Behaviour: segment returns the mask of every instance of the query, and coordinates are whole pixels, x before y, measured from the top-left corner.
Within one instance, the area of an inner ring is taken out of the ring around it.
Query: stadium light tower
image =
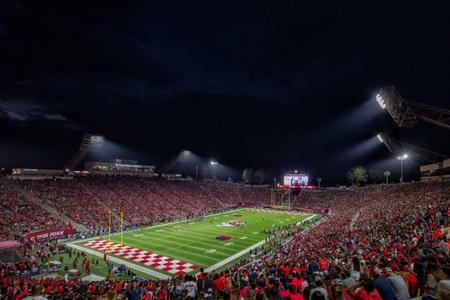
[[[377,136],[378,140],[382,143],[384,143],[384,142],[383,138],[381,134],[377,134]]]
[[[402,154],[404,155],[397,156],[397,158],[400,162],[401,170],[400,178],[400,182],[403,182],[403,161],[407,159],[408,159],[408,154]]]
[[[216,178],[215,173],[215,169],[218,164],[218,162],[213,160],[211,160],[210,163],[212,170],[213,179],[215,179]]]
[[[395,88],[396,87],[384,87],[380,89],[375,98],[381,108],[387,111],[398,125],[399,127],[410,128],[416,125],[419,120],[430,123],[448,130],[450,130],[450,110],[426,104],[404,99]]]
[[[432,163],[443,160],[447,158],[447,156],[442,154],[438,153],[413,145],[394,139],[390,137],[385,133],[379,133],[377,136],[380,142],[384,144],[388,149],[392,153],[397,156],[400,157],[405,155],[405,151],[408,150],[408,155],[405,159],[409,157],[417,158],[417,159],[425,161]]]
[[[84,134],[79,148],[78,152],[74,154],[64,167],[65,170],[68,171],[72,170],[85,158],[88,153],[100,151],[105,141],[105,139],[103,136],[90,134]]]
[[[164,174],[171,170],[172,169],[178,164],[182,162],[186,161],[191,154],[192,152],[189,150],[183,150],[179,152],[178,155],[165,165],[163,166],[159,172],[160,174]]]
[[[389,184],[389,177],[391,174],[392,173],[388,170],[385,170],[387,171],[383,171],[385,172],[383,173],[386,178],[386,184]]]

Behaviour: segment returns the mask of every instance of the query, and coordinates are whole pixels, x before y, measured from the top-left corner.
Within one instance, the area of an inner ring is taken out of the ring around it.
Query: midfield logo
[[[227,221],[229,222],[224,222],[221,224],[216,225],[219,227],[233,227],[233,226],[235,227],[246,224],[244,222],[236,221]]]

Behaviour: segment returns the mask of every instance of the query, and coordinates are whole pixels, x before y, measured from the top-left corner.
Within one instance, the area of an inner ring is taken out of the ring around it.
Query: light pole
[[[401,173],[400,178],[400,182],[403,182],[403,161],[407,159],[408,158],[408,154],[404,154],[402,155],[397,157],[398,160],[400,160]]]
[[[274,208],[275,204],[275,191],[276,183],[276,179],[274,176],[273,180],[273,184],[271,192],[271,204]]]
[[[288,209],[290,209],[291,203],[291,186],[289,186],[289,190],[288,205]]]
[[[388,170],[387,169],[384,173],[384,175],[386,178],[386,184],[389,184],[389,177],[391,174],[392,173]]]
[[[199,165],[195,166],[195,176],[197,182],[198,180],[198,172],[199,166],[197,166]]]
[[[318,178],[316,179],[318,183],[318,187],[320,190],[322,178]]]
[[[213,175],[213,179],[215,179],[215,166],[219,164],[218,163],[217,161],[212,161],[214,160],[210,161],[210,164],[212,168]]]

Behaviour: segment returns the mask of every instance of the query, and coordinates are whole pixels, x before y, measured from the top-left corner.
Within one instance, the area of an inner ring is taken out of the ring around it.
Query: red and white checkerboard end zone
[[[161,270],[178,276],[182,276],[200,267],[186,262],[185,262],[140,249],[124,245],[121,245],[115,242],[104,240],[95,240],[91,241],[83,242],[84,245],[104,252],[104,251],[108,250],[109,254],[122,257],[155,269]]]

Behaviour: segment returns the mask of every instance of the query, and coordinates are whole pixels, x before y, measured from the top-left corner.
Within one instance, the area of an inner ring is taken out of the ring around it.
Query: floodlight
[[[78,152],[74,154],[66,164],[64,168],[66,169],[73,170],[86,156],[89,152],[93,152],[100,151],[105,141],[105,139],[103,136],[90,134],[83,134],[82,140]]]
[[[216,161],[210,161],[210,164],[213,165],[218,165],[218,162]]]
[[[91,136],[90,137],[90,143],[93,144],[100,144],[104,142],[104,137],[102,136],[97,135],[93,135]]]
[[[376,95],[376,100],[381,108],[384,109],[386,109],[386,103],[383,97],[379,94]]]
[[[404,160],[408,158],[408,154],[404,154],[396,157],[398,158],[396,159],[400,160]]]
[[[378,140],[382,143],[384,143],[384,142],[383,138],[381,134],[377,134],[377,136]]]

